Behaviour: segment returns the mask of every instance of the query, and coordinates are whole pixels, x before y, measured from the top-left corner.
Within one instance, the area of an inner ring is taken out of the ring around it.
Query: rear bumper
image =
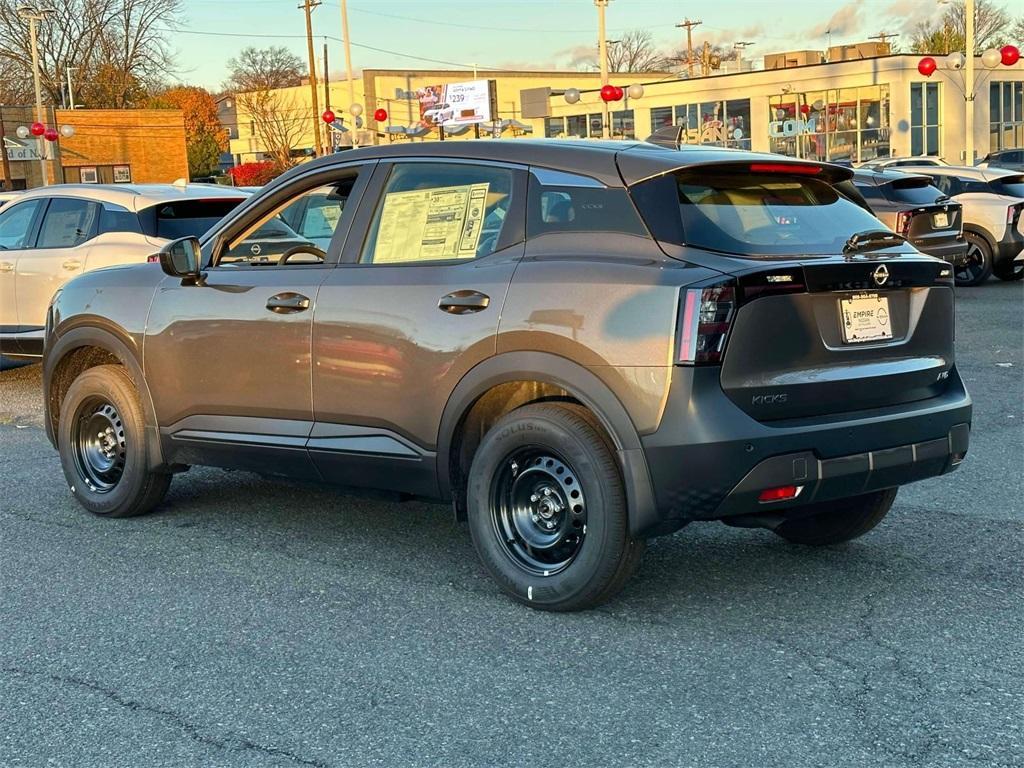
[[[636,527],[638,535],[655,535],[671,532],[691,521],[718,519],[780,509],[897,486],[955,470],[966,452],[972,408],[971,401],[955,368],[950,371],[947,388],[941,395],[921,401],[828,417],[794,419],[764,423],[753,419],[726,397],[720,385],[718,368],[676,368],[660,429],[641,438],[653,489],[655,506]],[[803,485],[799,498],[791,501],[759,505],[757,497],[762,489],[786,485]]]
[[[940,244],[931,244],[926,242],[916,243],[912,243],[918,248],[928,255],[941,259],[952,265],[956,265],[963,262],[967,251],[967,243],[962,238],[958,238],[957,240]]]
[[[1008,229],[1007,233],[1002,240],[997,243],[993,257],[993,264],[997,267],[1004,265],[1009,265],[1016,261],[1018,267],[1024,260],[1024,236],[1015,229]]]

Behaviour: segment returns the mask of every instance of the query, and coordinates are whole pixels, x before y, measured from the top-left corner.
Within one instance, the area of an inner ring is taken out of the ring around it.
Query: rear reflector
[[[766,503],[790,500],[797,498],[804,486],[788,485],[763,490],[759,495],[758,499],[759,503]]]
[[[819,175],[823,170],[821,166],[800,164],[798,163],[754,163],[750,165],[750,172],[755,173],[772,173],[806,175]]]
[[[736,290],[732,283],[707,287],[687,289],[683,292],[678,339],[677,364],[717,364],[721,362],[729,329],[735,313],[736,303]]]

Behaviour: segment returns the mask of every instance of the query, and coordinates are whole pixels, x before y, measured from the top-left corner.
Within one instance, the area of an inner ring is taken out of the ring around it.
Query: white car
[[[431,125],[441,125],[451,121],[454,117],[455,111],[453,107],[447,103],[440,103],[431,108],[426,110],[423,115],[424,121]]]
[[[909,156],[907,157],[896,157],[878,158],[861,163],[858,168],[878,170],[902,168],[912,166],[916,168],[925,167],[941,167],[948,166],[947,162],[941,158],[933,156]]]
[[[899,170],[929,176],[936,187],[962,205],[964,237],[968,244],[966,264],[957,268],[957,284],[980,285],[991,273],[1003,280],[1019,280],[1024,274],[1024,172],[992,167],[943,166],[939,167],[901,167]]]
[[[54,293],[68,281],[86,271],[125,263],[144,262],[166,242],[187,235],[199,236],[250,195],[229,187],[216,189],[198,185],[119,184],[115,185],[58,184],[18,193],[0,209],[0,353],[6,358],[40,358],[47,310]]]

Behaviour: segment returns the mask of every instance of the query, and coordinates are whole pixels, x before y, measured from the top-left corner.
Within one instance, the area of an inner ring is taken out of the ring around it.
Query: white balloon
[[[31,133],[28,127],[24,126],[19,126],[16,130],[17,136],[22,139],[27,139]]]
[[[984,51],[981,57],[983,65],[988,68],[993,68],[1001,64],[1002,57],[1000,51],[994,48]]]
[[[949,68],[955,70],[959,70],[963,68],[965,61],[965,57],[959,52],[951,52],[946,58],[946,63]]]
[[[813,109],[816,111],[821,111],[824,107],[824,103],[820,100],[816,100],[812,105]]]
[[[355,103],[350,106],[349,110],[351,115],[355,117],[359,117],[363,112],[363,105]]]
[[[627,91],[629,98],[636,99],[643,97],[644,93],[644,89],[642,85],[638,84],[633,84],[627,87]]]
[[[66,138],[72,137],[75,133],[75,126],[65,124],[60,127],[60,134]]]
[[[785,110],[780,108],[776,110],[776,116],[778,120],[782,120],[784,119],[786,115],[786,111]]]
[[[575,104],[580,101],[581,96],[580,91],[576,88],[567,88],[564,93],[564,99],[569,104]]]

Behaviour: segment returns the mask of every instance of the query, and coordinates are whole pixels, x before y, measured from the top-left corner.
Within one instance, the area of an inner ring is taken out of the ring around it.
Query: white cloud
[[[806,39],[815,40],[822,38],[829,34],[838,37],[854,35],[860,32],[863,28],[864,23],[863,16],[863,3],[859,0],[853,0],[840,7],[827,21],[813,26],[806,30],[803,35]]]

